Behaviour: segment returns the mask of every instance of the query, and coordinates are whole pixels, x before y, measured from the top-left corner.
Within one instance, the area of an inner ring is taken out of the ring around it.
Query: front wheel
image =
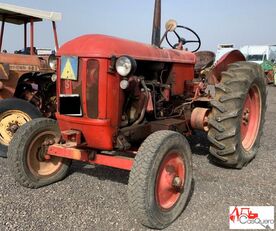
[[[0,157],[7,157],[7,150],[10,143],[15,133],[19,127],[33,119],[36,118],[42,117],[41,112],[34,106],[30,103],[24,100],[15,98],[5,99],[0,101]]]
[[[30,188],[38,188],[61,180],[66,176],[70,166],[71,160],[53,156],[46,156],[48,146],[58,140],[60,136],[60,132],[56,121],[49,119],[42,118],[38,119],[35,119],[19,128],[14,136],[8,149],[8,162],[10,170],[16,181],[20,183],[23,186]]]
[[[173,222],[181,213],[187,203],[191,188],[192,176],[192,164],[190,147],[185,137],[178,133],[170,131],[159,131],[152,134],[144,141],[139,149],[132,169],[130,173],[128,188],[128,198],[130,207],[135,217],[144,225],[151,228],[163,229]]]

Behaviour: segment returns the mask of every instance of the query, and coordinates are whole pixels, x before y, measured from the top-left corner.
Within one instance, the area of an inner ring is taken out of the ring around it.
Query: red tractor
[[[26,187],[37,188],[62,180],[66,176],[72,160],[113,167],[130,171],[128,190],[128,200],[134,216],[145,226],[161,229],[168,226],[181,214],[189,198],[192,180],[192,159],[190,146],[185,137],[191,134],[193,130],[202,130],[208,133],[208,138],[211,143],[210,152],[213,161],[224,166],[235,168],[241,168],[246,165],[255,157],[260,143],[266,106],[266,93],[263,72],[257,64],[245,62],[243,55],[239,51],[234,51],[224,57],[213,67],[214,56],[209,52],[189,52],[184,46],[189,43],[195,43],[199,49],[201,42],[199,36],[191,29],[178,25],[173,19],[167,23],[165,35],[160,40],[160,17],[161,5],[160,0],[156,0],[155,8],[152,45],[145,44],[103,35],[84,35],[66,43],[58,50],[57,75],[57,122],[46,118],[32,120],[21,127],[15,135],[8,150],[8,162],[12,173],[17,182]],[[187,40],[179,33],[182,28],[194,34],[196,39]],[[160,44],[166,39],[173,49],[163,49]],[[178,41],[174,45],[170,40],[170,35],[175,35]]]
[[[250,219],[252,220],[256,220],[254,219],[258,218],[258,213],[254,213],[249,209],[251,208],[243,208],[242,207],[241,212],[239,219],[241,219],[242,216],[246,218],[246,220]]]
[[[231,213],[229,218],[234,222],[237,220],[238,221],[242,222],[246,222],[248,220],[253,220],[257,219],[259,215],[257,214],[259,213],[254,213],[249,209],[251,208],[241,208],[239,212],[239,208],[235,207],[235,208],[232,213]]]

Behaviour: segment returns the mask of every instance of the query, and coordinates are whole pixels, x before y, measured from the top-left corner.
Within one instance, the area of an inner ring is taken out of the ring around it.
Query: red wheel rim
[[[178,152],[172,152],[167,154],[163,160],[159,168],[155,186],[155,196],[157,204],[163,209],[171,209],[177,202],[180,196],[183,191],[185,180],[185,166],[184,161],[181,156]]]
[[[241,135],[242,145],[245,150],[248,151],[251,149],[255,142],[258,134],[260,124],[261,116],[261,100],[259,88],[255,85],[252,85],[246,97],[246,99],[243,107],[241,125]]]

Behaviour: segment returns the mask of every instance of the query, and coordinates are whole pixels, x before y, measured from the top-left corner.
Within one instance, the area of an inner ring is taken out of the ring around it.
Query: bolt
[[[244,125],[248,125],[249,119],[249,115],[250,111],[247,107],[243,113],[243,118],[242,116],[243,122]]]
[[[180,189],[181,185],[182,185],[182,181],[180,177],[179,176],[175,176],[177,177],[174,177],[172,183],[173,187],[178,188],[176,189]]]
[[[18,130],[19,126],[17,122],[14,124],[10,123],[8,128],[6,130],[11,132],[13,134]]]

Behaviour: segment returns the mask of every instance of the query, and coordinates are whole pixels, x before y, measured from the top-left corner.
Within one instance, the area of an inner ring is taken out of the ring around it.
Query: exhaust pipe
[[[161,0],[155,0],[154,15],[153,21],[152,36],[152,45],[155,46],[159,47],[160,43],[161,29],[160,31],[161,25]]]

